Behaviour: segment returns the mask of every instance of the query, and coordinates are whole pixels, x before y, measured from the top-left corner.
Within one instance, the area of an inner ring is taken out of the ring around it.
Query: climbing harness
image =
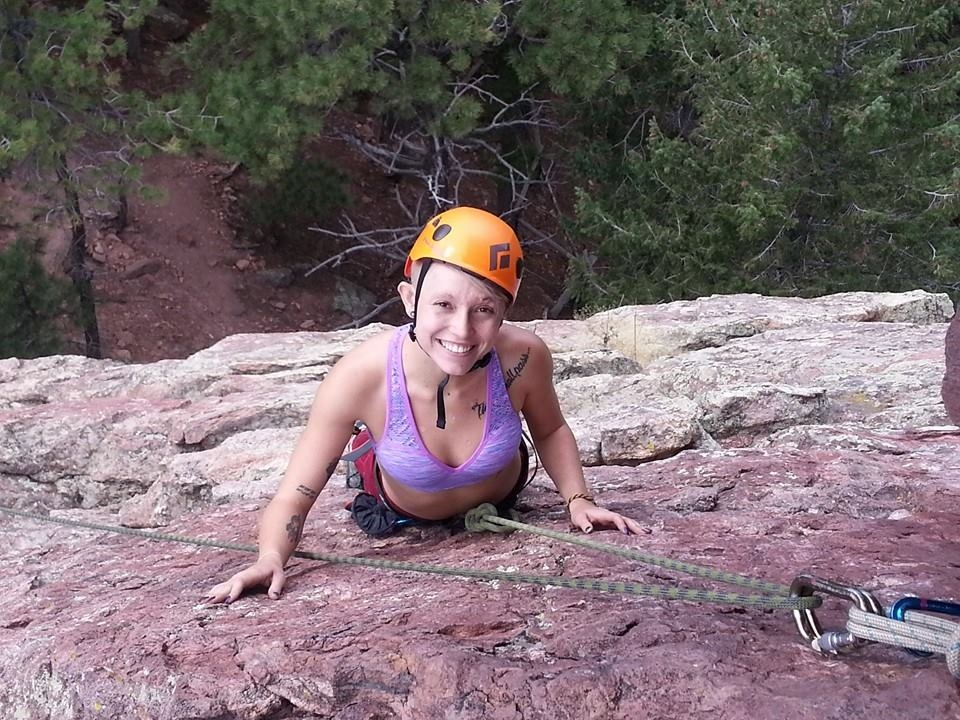
[[[523,523],[500,515],[492,504],[483,504],[467,513],[464,519],[467,530],[501,532],[519,530],[670,570],[757,591],[757,594],[673,587],[640,583],[530,574],[497,570],[454,567],[298,550],[292,553],[293,557],[340,564],[526,584],[651,597],[660,599],[718,603],[793,611],[799,633],[820,653],[835,654],[873,642],[884,642],[920,652],[945,654],[950,673],[960,679],[960,624],[919,611],[960,616],[960,604],[945,601],[905,598],[885,613],[875,598],[867,591],[807,575],[799,575],[789,587],[706,567],[649,554]],[[160,533],[56,517],[0,506],[0,513],[67,526],[134,536],[156,541],[166,541],[252,553],[259,552],[254,545]],[[814,610],[823,603],[817,592],[850,600],[853,604],[845,631],[823,632]]]
[[[363,487],[363,483],[361,471],[357,465],[357,461],[373,449],[373,438],[368,433],[368,437],[361,443],[342,455],[340,460],[347,462],[346,485],[349,488],[359,489]],[[362,422],[356,421],[352,433],[352,438],[356,438],[364,431],[365,426]],[[351,439],[351,443],[356,441]]]

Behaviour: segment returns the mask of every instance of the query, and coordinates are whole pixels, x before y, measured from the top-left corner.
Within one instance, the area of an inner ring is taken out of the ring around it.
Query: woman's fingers
[[[230,587],[228,595],[223,602],[225,604],[229,604],[239,598],[245,588],[245,583],[236,575],[230,582]]]
[[[268,596],[274,600],[279,599],[285,582],[285,573],[281,570],[275,570],[272,575],[270,585],[268,591]]]
[[[269,585],[268,594],[273,599],[279,598],[285,581],[285,574],[281,568],[264,568],[258,564],[236,574],[226,581],[214,586],[207,594],[204,599],[208,604],[215,604],[219,603],[230,604],[241,596],[246,589],[258,586]]]
[[[630,532],[634,534],[651,534],[652,531],[651,528],[640,525],[638,522],[629,518],[624,518],[627,526]]]
[[[229,580],[219,584],[210,590],[204,600],[209,604],[229,604],[235,600],[242,594],[244,587],[243,582],[239,581],[236,575]]]
[[[203,599],[204,602],[208,604],[216,604],[224,602],[230,593],[230,580],[219,584],[210,589]]]
[[[592,532],[594,523],[602,525],[612,525],[625,534],[649,534],[651,530],[642,526],[634,520],[600,507],[594,507],[577,514],[572,520],[573,524],[578,527],[585,533]]]

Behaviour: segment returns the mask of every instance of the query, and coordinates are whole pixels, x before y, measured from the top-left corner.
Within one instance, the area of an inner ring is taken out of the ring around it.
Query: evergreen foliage
[[[588,137],[581,167],[591,181],[581,187],[578,203],[579,228],[599,242],[599,261],[574,277],[581,299],[656,301],[735,291],[804,294],[851,290],[957,290],[960,267],[960,173],[956,159],[960,137],[960,8],[938,2],[880,0],[842,3],[696,0],[663,22],[657,57],[669,75],[669,91],[654,87],[648,98],[664,103],[644,113],[640,138],[612,148]],[[629,119],[605,107],[604,126],[623,129]],[[687,124],[674,122],[685,112]]]
[[[0,11],[0,137],[0,178],[10,173],[16,166],[29,164],[37,181],[58,189],[73,232],[67,258],[69,272],[78,297],[87,355],[99,358],[101,350],[90,271],[85,264],[86,227],[82,212],[82,196],[118,195],[133,167],[126,161],[122,131],[125,107],[121,105],[120,77],[114,66],[126,47],[120,33],[139,24],[157,0],[134,0],[44,3],[7,0]],[[89,152],[91,143],[108,138],[115,152]]]
[[[306,3],[283,0],[269,3],[211,2],[209,20],[184,51],[181,60],[195,71],[188,91],[162,101],[164,112],[154,112],[144,129],[156,144],[175,150],[198,145],[210,147],[243,164],[260,183],[278,180],[320,133],[338,134],[398,183],[397,197],[383,199],[394,206],[385,216],[402,219],[399,226],[363,227],[365,250],[396,256],[412,231],[439,208],[465,202],[481,203],[520,226],[524,209],[537,201],[553,204],[548,213],[560,216],[553,185],[556,161],[543,136],[596,95],[627,91],[627,68],[640,61],[648,47],[656,15],[628,0],[584,0],[575,3],[418,0]],[[326,125],[332,109],[354,111],[372,120],[365,135]],[[361,242],[349,231],[338,234],[346,244]]]
[[[75,151],[85,137],[92,133],[104,135],[118,133],[123,110],[117,103],[120,98],[120,73],[114,69],[115,60],[125,52],[125,43],[113,24],[132,26],[141,22],[146,12],[155,5],[155,0],[127,0],[107,3],[103,0],[75,3],[51,4],[6,0],[0,13],[0,135],[0,174],[7,172],[18,163],[28,160],[41,168],[52,169],[64,154]]]
[[[137,132],[169,152],[208,147],[244,165],[259,184],[247,207],[250,222],[273,236],[291,224],[311,225],[350,200],[338,194],[347,185],[312,159],[311,140],[334,132],[396,182],[396,197],[384,198],[404,227],[346,227],[340,238],[368,252],[396,255],[426,216],[455,202],[480,202],[517,225],[527,241],[544,237],[529,216],[549,217],[578,242],[547,240],[570,255],[569,286],[580,302],[592,306],[689,298],[716,292],[748,291],[805,295],[832,291],[922,288],[960,293],[960,106],[960,5],[929,0],[686,0],[499,0],[335,0],[307,3],[290,0],[209,0],[207,20],[174,55],[191,73],[177,93],[143,102],[122,92],[116,64],[125,47],[120,30],[137,26],[156,0],[45,4],[11,0],[0,18],[0,174],[28,159],[56,171],[76,216],[81,182],[65,161],[91,132],[116,134],[132,107],[146,114]],[[350,112],[369,120],[361,133],[341,119]],[[327,127],[334,110],[341,123]]]
[[[344,186],[345,180],[343,174],[330,164],[320,159],[298,159],[273,183],[255,187],[245,194],[240,202],[246,223],[243,233],[249,240],[257,242],[265,240],[274,244],[282,244],[291,238],[299,235],[311,225],[327,220],[346,204],[348,199]]]
[[[164,149],[176,152],[197,147],[215,148],[225,156],[242,162],[257,178],[274,179],[291,165],[306,141],[320,133],[330,110],[350,96],[382,90],[369,70],[374,53],[388,37],[392,16],[390,0],[330,0],[325,2],[216,0],[210,3],[210,20],[192,36],[178,58],[194,72],[191,84],[181,92],[162,100],[139,130]]]
[[[68,283],[46,275],[32,248],[33,244],[23,240],[19,240],[0,254],[0,357],[31,358],[61,352],[63,347],[58,321],[66,315],[69,308],[72,295]]]

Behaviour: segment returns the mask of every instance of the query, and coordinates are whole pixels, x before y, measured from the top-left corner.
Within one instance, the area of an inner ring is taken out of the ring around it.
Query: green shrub
[[[327,162],[317,159],[298,160],[272,184],[255,187],[244,195],[241,201],[241,209],[245,222],[242,234],[249,240],[257,242],[265,241],[279,245],[302,233],[310,226],[321,222],[345,205],[347,201],[344,175]]]
[[[0,357],[32,358],[62,352],[63,342],[59,321],[70,313],[73,294],[69,283],[46,274],[37,257],[36,244],[20,239],[0,254]]]

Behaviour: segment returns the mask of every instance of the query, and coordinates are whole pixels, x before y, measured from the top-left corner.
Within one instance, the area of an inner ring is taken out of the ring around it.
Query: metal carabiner
[[[905,614],[907,610],[919,610],[933,613],[960,616],[960,604],[947,601],[933,600],[912,596],[908,596],[896,601],[888,610],[888,617],[897,621],[906,622]],[[909,648],[904,648],[910,653],[918,657],[930,657],[935,653]]]
[[[814,577],[810,575],[797,575],[790,587],[790,597],[807,597],[819,592],[848,599],[854,603],[861,611],[884,616],[883,609],[879,602],[867,591]],[[813,609],[801,609],[792,611],[798,631],[803,638],[811,643],[811,647],[817,652],[835,654],[845,647],[858,647],[870,642],[856,637],[847,631],[833,631],[824,633]]]

